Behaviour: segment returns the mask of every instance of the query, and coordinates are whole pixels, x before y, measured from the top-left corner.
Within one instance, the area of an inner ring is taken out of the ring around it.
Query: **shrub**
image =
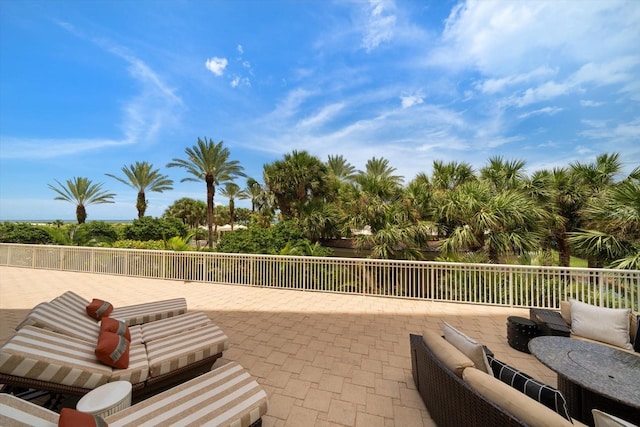
[[[0,225],[0,242],[9,243],[38,244],[49,244],[53,242],[53,238],[47,230],[46,228],[26,223],[14,223],[6,222]]]
[[[120,240],[113,243],[112,248],[131,249],[135,249],[158,250],[165,250],[165,242],[161,240],[150,240],[146,241],[130,240]]]
[[[216,246],[216,252],[235,253],[278,254],[287,252],[294,247],[306,247],[310,242],[303,237],[302,230],[291,221],[286,221],[275,224],[268,228],[263,228],[255,224],[251,224],[247,229],[236,230],[232,232],[225,232]]]
[[[81,245],[94,245],[102,243],[112,243],[118,239],[118,234],[115,228],[110,224],[100,221],[92,221],[80,225],[77,230],[76,239]]]
[[[124,239],[144,241],[151,240],[168,240],[173,237],[185,237],[189,231],[180,219],[171,217],[166,218],[162,218],[142,217],[144,218],[134,220],[133,223],[124,227]]]

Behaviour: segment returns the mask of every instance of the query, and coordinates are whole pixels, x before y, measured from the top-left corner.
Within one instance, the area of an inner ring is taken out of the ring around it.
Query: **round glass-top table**
[[[570,415],[586,423],[593,424],[591,409],[595,408],[635,423],[640,423],[640,354],[628,352],[594,342],[558,336],[543,336],[532,339],[529,343],[529,348],[532,354],[545,365],[558,374],[558,388],[566,398]]]

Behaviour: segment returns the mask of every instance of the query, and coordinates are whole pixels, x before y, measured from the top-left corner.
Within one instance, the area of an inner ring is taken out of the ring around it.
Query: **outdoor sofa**
[[[69,304],[70,292],[52,301],[41,303],[32,310],[18,326],[15,333],[0,348],[0,383],[15,387],[42,390],[65,394],[82,395],[107,382],[125,380],[132,383],[134,396],[141,397],[186,380],[207,371],[228,347],[228,336],[202,312],[179,314],[173,313],[169,318],[166,314],[137,314],[130,318],[147,319],[162,315],[163,319],[130,326],[129,364],[124,368],[117,368],[100,363],[95,353],[100,330],[100,323]]]
[[[614,347],[629,352],[640,353],[640,313],[625,309],[613,309],[596,306],[575,300],[560,301],[560,311],[537,308],[530,308],[530,319],[536,322],[542,335],[552,335],[569,336],[573,338],[595,342]]]
[[[472,359],[436,332],[428,330],[422,335],[410,334],[410,343],[413,379],[430,415],[439,427],[476,426],[480,427],[495,426],[582,426],[579,421],[564,418],[555,411],[514,388],[497,378],[489,370],[494,366],[486,367],[487,362]],[[471,344],[478,344],[470,339]]]
[[[195,426],[257,427],[261,425],[261,418],[267,411],[267,395],[260,385],[241,366],[233,361],[218,368],[115,413],[105,417],[104,421],[111,427],[150,425],[162,427],[172,425]],[[0,394],[0,425],[8,427],[19,426],[32,426],[53,427],[58,426],[60,414],[7,394]]]

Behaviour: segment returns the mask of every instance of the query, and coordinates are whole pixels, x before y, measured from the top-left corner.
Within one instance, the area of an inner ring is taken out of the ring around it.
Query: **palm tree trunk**
[[[78,223],[78,224],[82,224],[85,223],[87,216],[85,207],[81,204],[78,204],[76,210],[76,215]]]
[[[569,243],[566,234],[563,232],[556,237],[558,247],[559,257],[559,265],[562,266],[569,267],[571,258],[571,251]]]
[[[230,223],[231,229],[233,232],[234,228],[234,221],[235,207],[234,200],[231,198],[229,201],[230,219]]]
[[[214,188],[213,176],[207,175],[205,179],[206,183],[207,191],[207,215],[208,237],[208,245],[210,249],[213,249],[213,220],[214,202],[215,186]]]
[[[137,200],[136,207],[138,211],[138,217],[139,219],[143,218],[146,210],[146,199],[144,191],[139,191],[137,196]]]

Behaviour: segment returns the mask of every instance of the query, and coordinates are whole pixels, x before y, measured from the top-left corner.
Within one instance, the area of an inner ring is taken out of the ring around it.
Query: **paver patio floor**
[[[490,348],[498,358],[551,385],[556,385],[556,375],[530,355],[513,350],[506,342],[506,317],[513,315],[528,317],[528,311],[524,309],[411,300],[202,283],[29,269],[3,266],[0,270],[0,342],[4,342],[27,312],[38,303],[50,300],[69,289],[88,299],[101,298],[119,306],[185,296],[190,311],[203,310],[230,338],[230,348],[223,355],[224,359],[236,361],[246,368],[264,387],[269,397],[269,410],[263,421],[264,427],[351,426],[405,427],[434,425],[413,383],[409,347],[409,333],[421,334],[424,329],[440,330],[440,322],[446,321]]]

